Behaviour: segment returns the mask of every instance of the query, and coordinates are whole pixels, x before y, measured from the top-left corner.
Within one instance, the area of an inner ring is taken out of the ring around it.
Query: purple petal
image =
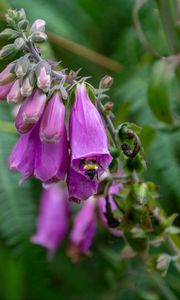
[[[12,72],[11,74],[11,71],[14,65],[14,63],[10,63],[0,74],[0,85],[5,85],[13,81],[13,80],[15,76]]]
[[[96,232],[96,225],[97,221],[96,218],[95,207],[96,203],[94,198],[92,197],[91,197],[84,203],[81,209],[76,215],[74,221],[73,228],[70,236],[70,240],[72,245],[78,247],[81,252],[85,254],[87,252],[91,245]]]
[[[5,85],[1,86],[0,87],[0,100],[5,100],[6,99],[9,92],[13,84],[12,82]]]
[[[21,94],[20,89],[20,81],[18,78],[12,85],[12,86],[7,96],[7,102],[9,103],[16,104],[22,101],[23,97]]]
[[[67,182],[69,193],[69,197],[74,201],[86,200],[87,199],[91,196],[97,193],[98,186],[98,182],[96,179],[92,180],[89,179],[84,176],[80,173],[76,172],[71,166],[69,169],[69,171],[67,177]]]
[[[46,144],[39,141],[36,154],[35,165],[35,169],[34,176],[42,181],[46,183],[49,183],[54,182],[60,180],[64,180],[65,176],[67,172],[68,164],[69,163],[67,139],[66,130],[64,126],[64,130],[62,134],[61,138],[59,142],[55,144]]]
[[[37,146],[39,131],[39,124],[37,124],[31,131],[26,134],[20,136],[19,139],[14,147],[11,152],[8,162],[10,170],[15,170],[21,173],[22,177],[21,182],[22,182],[32,176],[34,171],[35,153],[36,148]]]
[[[38,89],[30,96],[26,98],[26,99],[22,104],[16,118],[15,125],[16,125],[16,129],[21,133],[25,133],[29,131],[34,125],[36,123],[37,123],[41,116],[44,110],[46,102],[46,96],[43,92]]]

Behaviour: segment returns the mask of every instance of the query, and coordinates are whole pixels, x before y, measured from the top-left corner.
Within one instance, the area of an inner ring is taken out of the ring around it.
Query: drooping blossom
[[[10,64],[6,66],[6,67],[0,74],[0,85],[5,86],[3,85],[7,85],[7,84],[12,82],[14,80],[15,76],[16,75],[12,72],[11,72],[14,66],[14,63],[10,63]]]
[[[68,155],[68,148],[66,130],[64,125],[63,131],[60,139],[58,143],[54,144],[52,144],[42,143],[39,138],[39,142],[36,150],[35,165],[34,176],[44,182],[47,183],[55,182],[59,180],[64,180],[67,171],[69,160]]]
[[[32,242],[48,249],[48,255],[49,259],[51,259],[57,248],[61,243],[64,239],[68,228],[68,220],[70,209],[68,198],[68,194],[66,189],[58,184],[53,184],[49,189],[44,189],[42,195],[40,204],[39,215],[37,221],[37,229],[36,234],[32,236],[31,240]]]
[[[63,103],[59,92],[55,92],[51,99],[50,100],[46,108],[41,121],[40,132],[40,137],[42,142],[47,143],[58,143],[60,140],[64,131],[65,113],[65,107]]]
[[[96,233],[96,229],[97,221],[95,209],[96,201],[93,197],[90,197],[83,205],[79,212],[76,215],[74,219],[73,227],[70,236],[70,245],[68,253],[72,260],[77,261],[83,255],[89,255],[89,250],[91,246]]]
[[[71,112],[69,126],[69,132],[71,152],[71,165],[73,169],[85,175],[83,169],[81,166],[83,160],[88,158],[96,161],[98,168],[98,175],[101,175],[108,167],[112,160],[111,156],[108,149],[108,141],[105,128],[100,115],[96,108],[89,98],[87,90],[85,83],[80,83],[82,84],[77,84],[76,93],[76,98]]]
[[[27,179],[33,176],[34,171],[35,153],[36,155],[37,144],[39,136],[39,124],[37,124],[27,133],[20,136],[17,142],[13,148],[9,157],[8,162],[10,170],[14,170],[21,173],[22,175],[20,182],[21,183]]]
[[[8,84],[0,86],[0,100],[6,100],[7,96],[10,91],[13,84],[14,83],[8,83]]]
[[[108,220],[108,218],[106,214],[107,213],[106,206],[106,200],[104,197],[100,197],[98,200],[98,205],[101,219],[103,223],[113,235],[117,236],[121,236],[122,234],[121,230],[116,228],[116,224],[117,226],[119,221],[113,216],[114,219]],[[109,189],[108,194],[108,203],[110,206],[110,207],[112,214],[113,215],[113,212],[117,209],[116,203],[115,202],[113,198],[113,195],[118,195],[123,187],[121,183],[113,183]],[[110,223],[112,224],[109,224]]]
[[[9,93],[7,95],[7,102],[9,103],[16,104],[22,101],[23,97],[21,94],[20,89],[20,81],[18,78],[13,84],[11,88],[10,89]]]
[[[32,95],[26,98],[24,102],[23,102],[17,115],[15,123],[16,127],[16,128],[20,133],[24,133],[28,132],[41,117],[43,113],[45,107],[46,101],[46,96],[41,90],[37,89],[38,90],[34,91]]]
[[[91,196],[97,193],[98,185],[98,181],[95,179],[96,180],[92,180],[84,176],[76,171],[71,167],[70,167],[68,172],[67,179],[67,183],[69,192],[69,196],[72,201],[74,201],[78,202],[82,200],[86,200]]]
[[[22,134],[13,149],[10,155],[9,160],[9,168],[12,170],[16,170],[22,174],[22,178],[21,182],[33,176],[40,180],[46,184],[55,182],[60,180],[64,180],[67,170],[69,161],[69,157],[67,139],[65,124],[64,123],[64,128],[59,142],[55,144],[48,144],[40,142],[39,129],[41,119],[27,133]]]

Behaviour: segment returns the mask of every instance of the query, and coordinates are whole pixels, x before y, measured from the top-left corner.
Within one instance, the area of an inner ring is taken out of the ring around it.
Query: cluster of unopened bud
[[[27,28],[28,24],[28,20],[26,19],[26,15],[24,10],[22,9],[16,11],[16,10],[9,9],[6,18],[7,23],[10,28],[6,28],[5,30],[1,32],[0,37],[11,39],[11,40],[15,39],[14,42],[7,45],[3,47],[0,51],[0,59],[5,59],[13,56],[19,51],[23,49],[25,45],[25,41],[22,37],[22,32],[24,32]]]
[[[17,60],[7,66],[5,70],[1,73],[0,80],[0,84],[1,88],[8,86],[6,85],[11,85],[10,89],[7,91],[7,95],[2,96],[7,99],[8,103],[17,103],[22,102],[23,98],[31,95],[36,86],[41,90],[46,93],[48,92],[51,86],[51,73],[52,71],[50,65],[46,61],[42,61],[36,65],[30,62],[28,53]]]
[[[14,42],[7,45],[3,47],[0,51],[0,59],[8,59],[15,55],[19,51],[23,50],[26,46],[26,40],[31,40],[32,42],[37,43],[42,43],[46,41],[47,40],[47,36],[45,32],[45,21],[40,19],[36,20],[33,24],[29,31],[30,31],[30,35],[29,35],[28,39],[27,39],[26,34],[25,34],[28,28],[28,21],[26,17],[25,11],[23,9],[17,10],[15,10],[9,9],[7,14],[6,16],[6,20],[9,28],[7,28],[3,31],[0,33],[0,37],[5,38],[10,40],[14,40]]]

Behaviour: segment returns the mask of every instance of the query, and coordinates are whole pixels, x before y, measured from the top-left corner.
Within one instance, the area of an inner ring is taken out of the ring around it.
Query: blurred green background
[[[146,179],[154,181],[160,188],[160,203],[168,214],[180,211],[180,191],[179,186],[180,170],[179,166],[180,158],[180,143],[179,132],[159,122],[150,110],[147,99],[147,90],[152,74],[152,70],[157,58],[151,53],[143,48],[138,39],[133,22],[134,5],[139,1],[127,0],[24,0],[0,1],[0,30],[4,28],[3,12],[9,7],[16,8],[24,8],[30,21],[41,18],[46,20],[49,33],[49,43],[43,49],[44,55],[61,60],[64,67],[77,70],[82,67],[81,76],[91,75],[90,82],[96,86],[103,75],[108,74],[114,77],[114,84],[110,93],[110,98],[114,103],[115,123],[129,121],[143,127],[141,136],[148,168],[143,175]],[[166,278],[162,279],[159,275],[147,273],[140,258],[126,260],[119,255],[124,242],[112,236],[103,229],[99,229],[92,251],[93,255],[79,264],[72,263],[66,255],[66,240],[51,263],[47,263],[45,250],[30,244],[29,239],[35,229],[35,220],[37,215],[41,186],[39,182],[32,180],[26,183],[21,188],[17,186],[19,175],[11,174],[7,169],[7,161],[8,153],[18,137],[10,129],[0,128],[0,300],[57,299],[81,299],[85,300],[98,299],[148,299],[163,299],[174,300],[179,299],[180,295],[179,277],[176,270],[172,266]],[[145,35],[152,46],[162,56],[169,54],[169,49],[160,19],[155,1],[151,0],[140,10],[140,18]],[[178,88],[178,80],[171,84],[170,93],[170,106],[177,114],[179,97]],[[0,105],[0,120],[12,122],[11,109],[5,102]],[[4,41],[0,41],[2,47]]]

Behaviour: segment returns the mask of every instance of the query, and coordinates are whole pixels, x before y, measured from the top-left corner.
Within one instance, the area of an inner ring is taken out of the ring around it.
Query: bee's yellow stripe
[[[98,168],[98,166],[94,164],[95,165],[89,164],[88,164],[84,166],[84,169],[87,170],[97,170]]]

